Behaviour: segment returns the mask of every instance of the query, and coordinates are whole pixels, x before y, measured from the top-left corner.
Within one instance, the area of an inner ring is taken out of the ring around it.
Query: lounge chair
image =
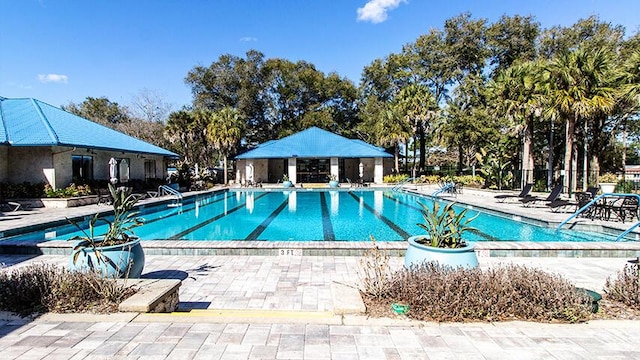
[[[589,188],[584,192],[576,192],[574,195],[575,201],[570,200],[558,199],[546,204],[554,212],[559,212],[564,209],[575,207],[575,211],[583,207],[593,200],[595,196],[591,190],[595,188],[593,188]],[[595,204],[580,214],[580,216],[589,218],[593,217],[594,211],[596,208]],[[595,187],[597,193],[598,188]]]
[[[517,194],[500,194],[493,197],[499,202],[503,202],[507,200],[508,199],[520,199],[525,198],[531,196],[528,194],[532,191],[533,184],[529,183],[527,183],[522,189],[520,193],[516,195]]]
[[[548,204],[552,203],[559,198],[563,188],[563,184],[559,184],[554,187],[550,193],[546,198],[542,198],[535,196],[531,196],[519,199],[525,207],[529,207],[536,204],[543,203]]]
[[[24,209],[23,208],[21,204],[17,202],[7,201],[4,198],[0,198],[0,209],[6,209],[11,212],[16,211]]]

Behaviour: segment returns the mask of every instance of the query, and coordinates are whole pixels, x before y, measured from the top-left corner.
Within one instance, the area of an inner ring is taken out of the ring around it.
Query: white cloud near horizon
[[[402,3],[407,1],[405,0],[370,0],[362,7],[357,9],[357,17],[358,21],[369,21],[375,24],[383,22],[388,18],[387,12],[399,6]]]
[[[58,83],[64,83],[64,84],[68,83],[68,77],[67,75],[59,74],[39,74],[38,76],[38,80],[42,83],[51,83],[49,82]]]
[[[243,42],[256,42],[258,39],[254,37],[251,37],[248,36],[240,38],[240,41]]]

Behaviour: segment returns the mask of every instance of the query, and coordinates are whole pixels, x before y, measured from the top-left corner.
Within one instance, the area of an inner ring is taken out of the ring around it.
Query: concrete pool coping
[[[333,241],[329,242],[318,241],[310,242],[275,241],[193,241],[171,240],[146,240],[142,242],[146,254],[153,255],[304,255],[320,256],[325,255],[359,256],[372,247],[370,241],[352,242]],[[489,241],[477,243],[476,250],[480,257],[498,257],[511,256],[534,257],[636,257],[640,254],[640,241],[608,242],[535,242],[513,241]],[[517,203],[498,203],[493,198],[496,192],[481,190],[465,190],[464,194],[444,198],[469,206],[482,209],[506,217],[515,217],[522,221],[554,227],[571,214],[565,213],[555,213],[543,208],[526,208]],[[32,231],[56,222],[66,222],[66,218],[87,216],[99,211],[108,212],[110,208],[96,205],[90,205],[83,209],[74,208],[60,209],[35,209],[23,213],[33,213],[25,216],[25,220],[13,222],[13,228],[7,228],[12,222],[0,221],[0,236],[27,230]],[[62,255],[71,253],[72,242],[60,240],[43,242],[38,242],[2,240],[0,244],[0,253],[11,254],[31,254]],[[618,234],[632,225],[619,223],[578,219],[569,225],[584,230],[589,230],[614,234]],[[386,242],[380,241],[376,244],[393,256],[402,256],[407,248],[407,241]],[[414,187],[410,192],[426,196],[438,188],[434,184]],[[167,197],[147,199],[140,203],[144,206],[150,206],[173,200]],[[188,193],[185,197],[189,197],[224,190],[226,188],[216,188],[209,191]],[[369,190],[373,188],[348,188],[341,191],[356,190]]]

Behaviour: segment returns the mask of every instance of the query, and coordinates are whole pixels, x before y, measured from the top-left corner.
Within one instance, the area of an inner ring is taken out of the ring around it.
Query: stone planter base
[[[68,198],[41,198],[40,201],[44,207],[49,208],[64,208],[81,206],[94,204],[98,203],[98,195],[90,195],[88,196]]]

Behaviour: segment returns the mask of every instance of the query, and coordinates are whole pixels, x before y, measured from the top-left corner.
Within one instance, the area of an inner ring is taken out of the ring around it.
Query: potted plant
[[[109,190],[113,200],[113,219],[109,220],[97,214],[90,219],[88,233],[75,221],[67,220],[81,230],[84,236],[74,236],[68,240],[79,240],[74,246],[69,265],[70,270],[88,271],[87,270],[95,271],[105,277],[118,278],[139,278],[144,267],[144,253],[139,238],[134,235],[133,229],[143,224],[143,219],[139,218],[137,211],[131,211],[140,198],[132,194],[130,189],[120,188],[116,189],[113,185],[109,184]],[[107,232],[101,235],[95,235],[95,229],[98,222],[104,222],[107,226]]]
[[[600,175],[598,179],[598,182],[601,189],[602,193],[613,193],[615,190],[618,180],[618,176],[612,173],[605,173],[601,175]]]
[[[332,174],[328,176],[329,182],[329,187],[333,188],[337,188],[339,185],[339,183],[337,179],[337,176],[333,174]]]
[[[283,187],[287,188],[291,188],[293,185],[289,178],[287,174],[284,174],[282,179]]]
[[[467,232],[476,232],[478,230],[467,225],[476,218],[465,219],[467,209],[458,213],[453,209],[454,203],[449,203],[442,208],[436,200],[431,211],[426,205],[420,203],[424,223],[416,224],[427,232],[426,234],[409,237],[409,246],[405,254],[405,264],[407,268],[427,262],[435,261],[441,265],[453,267],[475,268],[479,265],[475,251],[475,245],[466,242],[463,238],[463,234]]]

